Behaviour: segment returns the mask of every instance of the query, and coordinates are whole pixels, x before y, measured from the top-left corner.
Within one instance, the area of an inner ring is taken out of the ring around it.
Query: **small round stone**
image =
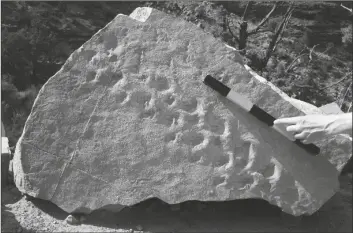
[[[70,215],[65,219],[66,223],[67,223],[71,225],[79,225],[80,223],[80,222],[75,216],[71,215]]]

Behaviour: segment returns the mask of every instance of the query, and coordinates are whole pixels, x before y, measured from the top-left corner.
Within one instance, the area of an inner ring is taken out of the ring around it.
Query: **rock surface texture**
[[[149,8],[138,8],[129,16],[119,15],[70,56],[62,68],[41,89],[17,146],[14,161],[15,182],[20,191],[35,197],[49,200],[68,212],[81,212],[88,213],[99,208],[121,208],[155,197],[173,205],[188,200],[217,201],[252,198],[261,198],[280,207],[284,211],[294,215],[311,214],[317,210],[335,193],[339,186],[338,177],[339,171],[351,156],[351,142],[344,136],[323,139],[318,145],[322,152],[319,156],[313,157],[202,83],[205,75],[210,74],[247,97],[276,118],[288,116],[305,115],[302,111],[294,106],[268,85],[253,77],[246,69],[239,54],[193,24]]]

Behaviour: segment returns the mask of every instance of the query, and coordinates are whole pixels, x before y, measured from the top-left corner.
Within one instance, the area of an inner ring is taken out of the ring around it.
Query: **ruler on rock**
[[[284,129],[282,129],[273,124],[276,119],[265,111],[254,104],[247,98],[245,96],[241,95],[214,78],[210,75],[207,75],[204,80],[204,83],[208,86],[236,104],[255,117],[259,120],[271,127],[279,133],[284,136],[291,141],[308,152],[313,155],[318,155],[320,152],[320,148],[313,144],[304,144],[299,140],[294,138],[292,134],[288,132]]]

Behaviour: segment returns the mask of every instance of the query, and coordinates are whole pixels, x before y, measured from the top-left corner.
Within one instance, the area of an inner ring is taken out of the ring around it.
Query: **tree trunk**
[[[246,48],[248,35],[247,29],[248,25],[247,26],[247,21],[243,21],[240,26],[239,31],[239,40],[238,49],[241,50],[242,50]]]
[[[259,24],[252,30],[248,32],[249,35],[256,34],[263,25],[267,22],[268,22],[268,21],[270,17],[277,7],[279,3],[280,2],[276,2],[273,6],[269,13],[264,17],[266,18],[263,18]]]
[[[224,17],[224,22],[228,28],[228,29],[230,33],[238,44],[238,50],[242,51],[241,52],[241,53],[245,53],[245,49],[247,45],[247,40],[250,34],[251,35],[257,33],[262,26],[268,21],[271,15],[275,10],[278,5],[278,2],[275,3],[270,11],[262,20],[257,27],[250,31],[248,31],[248,25],[246,20],[245,19],[247,13],[251,5],[251,1],[249,1],[246,6],[244,10],[243,14],[240,20],[240,26],[238,30],[238,36],[234,35],[229,24],[229,22],[226,17],[225,19]]]
[[[244,21],[248,8],[251,4],[251,1],[249,1],[246,6],[242,16],[241,21]]]
[[[287,10],[287,11],[283,17],[283,19],[280,25],[273,36],[268,48],[265,56],[262,63],[262,67],[259,69],[261,70],[265,68],[266,67],[269,60],[275,50],[278,43],[280,41],[283,34],[285,28],[291,16],[293,9],[293,3],[291,3]]]

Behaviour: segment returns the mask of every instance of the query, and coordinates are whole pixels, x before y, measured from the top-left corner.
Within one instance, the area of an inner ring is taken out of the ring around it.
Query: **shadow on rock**
[[[86,216],[86,219],[83,224],[109,228],[116,230],[120,229],[131,230],[141,230],[151,232],[185,232],[189,231],[206,232],[225,231],[238,232],[294,232],[351,232],[352,226],[352,176],[340,176],[341,190],[318,211],[314,214],[310,216],[295,217],[284,213],[277,207],[271,205],[265,201],[256,199],[228,201],[224,202],[209,202],[189,201],[175,205],[169,205],[156,198],[147,200],[130,207],[126,207],[119,212],[115,213],[104,210],[97,210]],[[64,220],[68,214],[50,202],[37,199],[31,201],[39,208],[57,219]]]
[[[11,209],[11,205],[15,203],[21,199],[21,194],[16,187],[11,185],[4,188],[2,188],[1,195],[1,231],[4,232],[29,232],[29,230],[25,228],[23,228],[19,222],[17,220]]]

